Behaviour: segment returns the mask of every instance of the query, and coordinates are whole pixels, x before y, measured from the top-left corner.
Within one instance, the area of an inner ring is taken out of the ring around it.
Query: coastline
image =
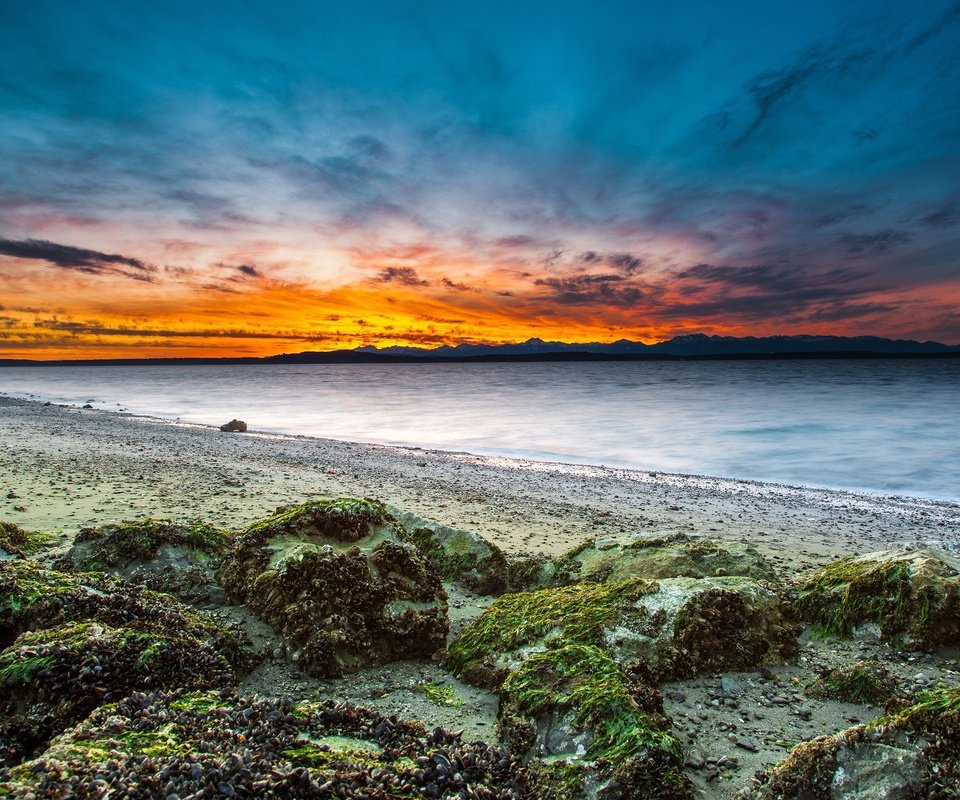
[[[239,527],[284,505],[315,496],[369,496],[451,526],[472,530],[496,542],[505,552],[555,555],[590,538],[617,538],[682,531],[751,544],[789,570],[816,566],[830,558],[905,544],[932,543],[949,550],[960,549],[960,504],[946,500],[785,485],[744,480],[361,443],[275,433],[226,434],[215,427],[0,396],[0,504],[0,517],[31,528],[73,532],[86,524],[140,517],[202,518],[226,527]]]

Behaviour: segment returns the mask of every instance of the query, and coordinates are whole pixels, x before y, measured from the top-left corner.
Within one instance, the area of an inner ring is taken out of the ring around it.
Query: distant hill
[[[535,338],[516,344],[443,346],[432,349],[396,346],[381,348],[370,346],[349,350],[309,351],[258,358],[177,358],[32,361],[24,359],[0,359],[0,366],[85,364],[92,365],[197,365],[201,364],[384,363],[431,361],[552,361],[597,360],[750,359],[960,357],[960,345],[947,345],[932,341],[896,340],[871,336],[848,337],[815,335],[752,337],[710,336],[703,334],[689,334],[651,345],[624,339],[610,343],[575,344],[545,341]]]

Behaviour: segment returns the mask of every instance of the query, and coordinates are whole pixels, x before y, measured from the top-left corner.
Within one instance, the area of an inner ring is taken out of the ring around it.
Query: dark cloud
[[[960,18],[960,3],[955,3],[947,9],[930,25],[925,28],[913,37],[904,47],[904,54],[909,55],[926,44],[936,36],[942,33],[952,24]]]
[[[243,275],[249,277],[262,277],[262,273],[254,266],[245,264],[240,264],[235,266],[236,270]]]
[[[593,263],[602,260],[602,255],[594,251],[588,251],[581,253],[580,260],[585,263]]]
[[[874,51],[870,49],[848,52],[842,42],[828,43],[819,43],[807,48],[793,64],[783,68],[764,72],[746,84],[745,89],[755,107],[753,117],[747,127],[732,144],[733,149],[739,148],[755,135],[777,108],[809,86],[821,80],[836,78],[850,73],[854,68],[875,56]]]
[[[858,218],[871,213],[875,210],[872,207],[864,203],[854,203],[832,212],[823,213],[816,217],[812,223],[813,227],[818,228],[830,227],[849,220]]]
[[[688,280],[697,285],[710,284],[727,290],[734,289],[756,289],[768,294],[791,293],[804,290],[811,286],[822,287],[831,292],[831,287],[850,284],[865,278],[865,273],[842,268],[832,270],[816,275],[812,275],[803,270],[766,265],[732,266],[704,264],[699,264],[675,273],[678,278]]]
[[[58,268],[72,270],[90,274],[120,274],[135,280],[152,282],[156,267],[131,257],[59,244],[45,240],[12,240],[0,238],[0,254],[21,259],[43,261]]]
[[[838,242],[844,247],[848,255],[861,255],[885,253],[901,245],[906,244],[912,241],[912,236],[906,232],[893,229],[886,229],[869,233],[842,233],[837,238]]]
[[[647,291],[639,286],[629,283],[623,275],[615,274],[584,274],[559,277],[539,278],[534,281],[535,285],[547,288],[553,301],[566,305],[595,304],[629,308],[634,306],[647,295]]]
[[[945,204],[939,209],[926,215],[920,220],[920,224],[926,227],[935,228],[947,228],[952,227],[960,223],[960,204],[954,203]]]
[[[472,287],[460,282],[456,282],[447,277],[443,277],[440,282],[444,287],[458,291],[464,292],[476,290]]]
[[[643,266],[643,259],[635,256],[629,253],[615,253],[607,256],[606,260],[608,264],[616,268],[625,274],[630,275],[634,274]]]
[[[381,271],[374,280],[383,283],[396,283],[408,286],[425,286],[429,284],[429,281],[422,279],[414,268],[410,267],[387,267]]]

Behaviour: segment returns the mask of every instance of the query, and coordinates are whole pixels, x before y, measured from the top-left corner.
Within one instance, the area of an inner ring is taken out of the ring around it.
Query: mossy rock
[[[499,720],[501,737],[511,750],[537,766],[530,771],[541,796],[561,796],[565,798],[616,797],[624,800],[681,799],[691,798],[691,785],[683,774],[682,745],[670,732],[671,720],[662,714],[659,695],[626,673],[604,649],[589,645],[569,644],[534,653],[508,675],[501,689]]]
[[[27,631],[58,627],[73,622],[93,622],[116,628],[129,628],[164,635],[175,631],[209,644],[237,670],[242,671],[251,664],[252,656],[247,637],[233,627],[224,625],[205,613],[192,609],[170,596],[144,589],[121,579],[99,573],[69,573],[46,568],[30,560],[0,561],[0,648],[9,647],[19,635]]]
[[[406,530],[410,538],[444,581],[455,583],[479,595],[499,595],[508,589],[508,570],[506,557],[500,549],[477,534],[453,528],[421,518],[411,513],[390,508],[391,512]]]
[[[796,746],[783,762],[755,776],[750,786],[737,795],[737,800],[865,800],[869,798],[895,798],[899,800],[944,800],[960,796],[960,687],[938,688],[921,694],[914,705],[865,725],[859,725],[832,736],[823,736]]]
[[[478,742],[466,743],[457,735],[438,728],[428,733],[420,724],[333,702],[295,704],[292,700],[209,692],[205,693],[136,693],[100,710],[58,738],[40,757],[11,769],[5,786],[14,798],[69,796],[82,786],[85,796],[271,797],[288,799],[358,797],[420,799],[473,797],[489,800],[534,800],[523,767],[503,749]]]
[[[900,690],[901,682],[896,676],[889,672],[883,664],[874,660],[866,660],[824,671],[804,689],[808,696],[864,705],[883,705],[895,698]]]
[[[0,561],[5,557],[26,557],[35,554],[51,543],[53,538],[50,534],[38,532],[29,532],[15,523],[7,522],[0,522]]]
[[[744,576],[760,581],[774,581],[778,578],[770,562],[752,547],[732,543],[721,545],[713,540],[682,533],[663,536],[638,538],[626,544],[613,540],[606,541],[591,539],[553,560],[541,558],[520,559],[511,564],[510,574],[511,586],[514,590],[526,590],[567,585],[582,581],[618,581],[633,578],[659,579],[681,577],[700,578],[720,576]]]
[[[229,532],[201,521],[178,522],[162,519],[147,519],[80,529],[72,546],[57,562],[58,568],[85,571],[96,570],[110,572],[151,589],[172,594],[186,601],[199,604],[223,601],[223,593],[214,580],[214,567],[226,550],[230,540]]]
[[[651,581],[639,579],[606,583],[587,583],[503,596],[462,632],[449,648],[447,664],[455,672],[476,685],[497,690],[506,675],[534,652],[571,643],[603,647],[619,664],[642,670],[654,682],[719,671],[752,669],[764,663],[782,663],[796,658],[798,626],[793,623],[788,606],[770,589],[747,577],[679,578]]]
[[[877,624],[883,639],[917,648],[932,649],[942,645],[960,645],[960,564],[953,556],[922,549],[888,550],[835,561],[818,570],[798,585],[796,608],[803,619],[830,634],[844,637],[852,635],[859,626]]]
[[[126,697],[131,691],[185,688],[200,689],[229,686],[235,683],[234,672],[224,658],[209,643],[174,629],[167,633],[150,632],[129,628],[115,628],[91,622],[80,622],[43,630],[24,633],[8,648],[0,653],[0,763],[13,764],[32,754],[52,736],[79,722],[100,705]]]
[[[447,598],[438,574],[412,543],[407,542],[405,531],[380,503],[368,500],[342,499],[312,501],[284,510],[247,528],[235,541],[217,575],[228,595],[242,602],[273,627],[283,639],[292,658],[307,673],[316,676],[337,676],[361,667],[414,658],[428,658],[445,644],[448,629]]]

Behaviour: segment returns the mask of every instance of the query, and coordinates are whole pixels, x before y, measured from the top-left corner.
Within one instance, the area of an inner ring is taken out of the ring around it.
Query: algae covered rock
[[[663,715],[659,695],[628,674],[601,648],[589,645],[571,644],[536,652],[508,675],[501,689],[499,723],[501,737],[512,751],[531,763],[531,779],[540,796],[575,798],[591,796],[637,800],[691,797],[691,785],[683,774],[682,746],[671,733],[671,720]]]
[[[93,622],[116,628],[129,628],[162,634],[176,632],[206,642],[239,670],[249,665],[250,655],[247,638],[234,628],[220,623],[212,617],[189,608],[172,597],[157,593],[101,573],[69,573],[46,568],[30,560],[0,561],[0,648],[9,647],[20,634],[28,631],[55,627],[73,622]]]
[[[825,670],[804,690],[808,696],[864,705],[868,704],[883,705],[895,697],[900,689],[900,680],[878,661],[872,660],[865,660],[848,665]]]
[[[796,608],[804,620],[838,636],[850,636],[860,625],[873,624],[878,625],[883,638],[894,641],[905,640],[909,646],[927,648],[960,643],[960,563],[952,556],[921,549],[898,551],[882,551],[834,561],[812,574],[798,586]]]
[[[522,559],[511,564],[511,586],[516,589],[530,589],[560,586],[582,581],[614,581],[636,578],[656,579],[682,577],[700,578],[718,576],[743,576],[762,581],[774,581],[776,574],[771,564],[752,547],[729,543],[719,544],[712,540],[683,533],[662,536],[638,538],[626,544],[613,540],[606,541],[591,539],[553,560],[539,559]]]
[[[535,651],[568,644],[584,644],[604,647],[618,663],[642,670],[654,681],[668,680],[717,671],[751,669],[763,663],[781,663],[796,657],[798,628],[792,621],[788,608],[774,591],[750,579],[741,577],[677,578],[654,581],[638,579],[606,583],[587,583],[502,596],[451,644],[446,661],[452,670],[476,685],[497,689],[509,672]]]
[[[781,763],[757,775],[750,786],[737,795],[738,800],[866,800],[870,798],[887,798],[891,800],[933,800],[958,797],[960,781],[960,686],[933,690],[920,695],[916,704],[868,724],[854,727],[833,736],[823,736],[796,746]]]
[[[55,734],[78,722],[103,703],[117,700],[136,690],[225,687],[235,683],[235,675],[225,658],[207,642],[175,629],[165,633],[127,628],[115,628],[91,622],[80,622],[23,634],[8,648],[0,653],[0,763],[12,764],[29,755]]]
[[[229,532],[200,521],[181,523],[164,520],[147,519],[80,529],[71,548],[58,561],[58,567],[85,571],[96,570],[114,573],[158,591],[170,593],[191,602],[222,601],[222,592],[214,581],[213,567],[226,550],[230,537]]]
[[[485,800],[533,800],[522,766],[503,749],[479,742],[465,743],[459,735],[438,728],[428,733],[420,723],[408,722],[338,703],[296,704],[290,700],[209,692],[205,693],[136,693],[99,711],[55,741],[40,757],[10,770],[6,788],[15,798],[72,796],[150,798],[171,796],[205,798],[231,797],[316,798],[481,798]]]
[[[446,598],[439,576],[417,549],[405,539],[405,531],[380,503],[366,500],[343,499],[311,501],[280,512],[247,528],[236,540],[217,574],[225,590],[270,624],[285,641],[290,654],[305,672],[317,676],[336,676],[357,668],[403,659],[430,657],[444,645],[449,625]]]
[[[0,560],[11,557],[25,557],[35,554],[50,542],[52,538],[49,534],[27,531],[15,523],[7,522],[0,522]]]
[[[498,595],[506,591],[508,582],[508,569],[506,557],[498,547],[477,534],[453,528],[421,518],[411,513],[390,508],[391,512],[404,527],[412,540],[443,580],[458,584],[479,595]]]

